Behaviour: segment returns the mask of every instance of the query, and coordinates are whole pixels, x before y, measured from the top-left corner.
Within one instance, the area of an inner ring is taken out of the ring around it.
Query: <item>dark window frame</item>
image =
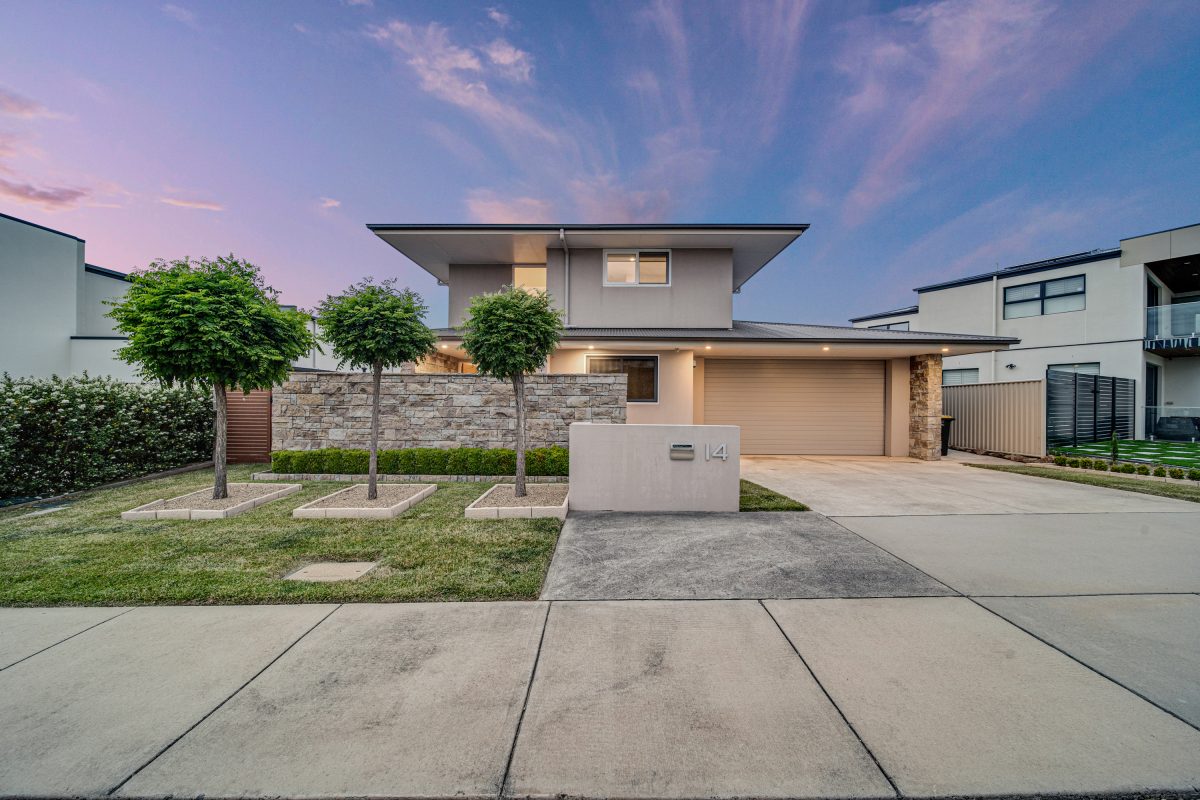
[[[907,320],[890,323],[866,326],[869,328],[867,329],[878,330],[910,331],[911,322]]]
[[[591,365],[593,359],[618,359],[649,360],[653,362],[654,378],[654,386],[653,399],[647,400],[629,398],[627,388],[627,403],[650,404],[657,404],[660,400],[660,356],[656,354],[628,354],[614,353],[610,354],[600,353],[588,353],[585,359],[585,371],[589,374],[625,374],[624,371],[618,373],[610,372],[592,372]]]
[[[1086,274],[1079,274],[1004,287],[1002,298],[1003,302],[1003,319],[1022,319],[1034,316],[1040,316],[1086,310],[1087,280]],[[1066,311],[1046,312],[1045,305],[1047,300],[1081,295],[1084,299],[1083,308]],[[1083,285],[1079,290],[1058,294],[1048,297],[1046,293],[1046,284],[1075,279],[1082,279]],[[1039,302],[1039,314],[1023,317],[1008,317],[1008,310],[1010,306],[1035,302]],[[1009,301],[1008,296],[1009,290],[1023,289],[1031,286],[1038,286],[1038,296],[1019,300]]]

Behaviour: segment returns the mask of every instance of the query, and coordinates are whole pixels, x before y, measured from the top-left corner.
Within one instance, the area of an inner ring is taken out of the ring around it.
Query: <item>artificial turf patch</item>
[[[1150,463],[1171,465],[1194,468],[1200,468],[1200,444],[1183,442],[1129,440],[1119,440],[1119,455],[1122,460],[1135,460]],[[1111,456],[1111,443],[1107,441],[1055,448],[1055,450],[1067,454],[1083,456],[1107,458]]]

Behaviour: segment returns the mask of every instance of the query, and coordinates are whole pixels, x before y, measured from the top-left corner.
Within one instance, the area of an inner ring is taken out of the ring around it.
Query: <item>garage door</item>
[[[884,362],[762,359],[704,359],[704,423],[741,425],[741,451],[746,454],[801,454],[882,455],[884,443]]]

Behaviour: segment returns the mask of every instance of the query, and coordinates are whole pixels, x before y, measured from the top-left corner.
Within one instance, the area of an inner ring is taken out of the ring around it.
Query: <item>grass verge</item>
[[[781,494],[755,483],[743,479],[740,483],[740,495],[739,510],[743,512],[776,511],[808,511],[808,507]]]
[[[124,522],[119,513],[158,498],[168,498],[211,485],[211,469],[87,494],[71,500],[64,510],[28,518],[29,508],[0,512],[0,605],[234,604],[243,603],[438,601],[536,599],[562,523],[554,519],[465,520],[463,508],[486,491],[491,483],[445,483],[424,502],[392,520],[300,520],[290,517],[296,507],[349,485],[335,482],[306,483],[303,491],[227,520]],[[383,562],[368,578],[353,582],[310,584],[282,580],[282,576],[305,563],[321,560]],[[230,481],[248,481],[258,465],[230,468]]]
[[[1025,465],[968,464],[972,467],[1027,475],[1128,491],[1200,503],[1200,485],[1191,482],[1142,480],[1082,470],[1071,470]]]

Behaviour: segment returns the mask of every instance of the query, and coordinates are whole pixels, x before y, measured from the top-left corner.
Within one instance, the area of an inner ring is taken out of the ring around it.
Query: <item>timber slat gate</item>
[[[1134,439],[1135,389],[1136,383],[1134,379],[1052,370],[1046,372],[1046,441],[1048,448],[1109,440],[1115,430],[1120,439]]]

